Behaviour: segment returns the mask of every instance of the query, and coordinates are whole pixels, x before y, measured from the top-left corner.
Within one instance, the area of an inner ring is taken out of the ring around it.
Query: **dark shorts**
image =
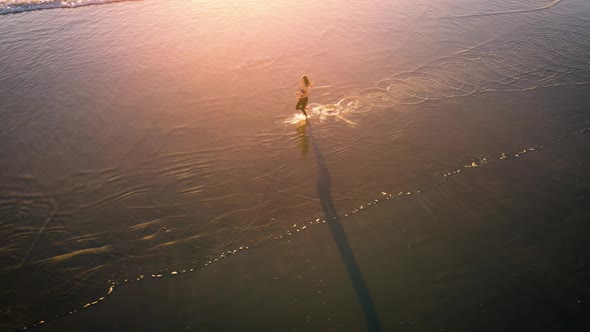
[[[295,107],[296,110],[300,110],[305,112],[305,109],[308,102],[308,97],[303,97],[305,98],[300,98],[297,103]]]

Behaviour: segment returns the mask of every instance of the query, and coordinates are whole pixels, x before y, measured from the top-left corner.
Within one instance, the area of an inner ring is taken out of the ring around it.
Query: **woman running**
[[[305,109],[308,102],[308,97],[309,89],[312,85],[306,75],[303,75],[301,78],[300,85],[299,89],[295,94],[298,99],[298,101],[295,107],[296,110],[301,110],[307,119],[307,114]]]

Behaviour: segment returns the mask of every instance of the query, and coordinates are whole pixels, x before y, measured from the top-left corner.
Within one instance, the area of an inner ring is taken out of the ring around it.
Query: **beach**
[[[387,222],[376,224],[361,214],[346,222],[345,227],[377,308],[382,331],[478,330],[482,331],[557,330],[583,331],[590,322],[586,314],[588,297],[579,281],[588,279],[588,271],[578,265],[587,255],[588,229],[572,227],[586,222],[588,205],[568,211],[574,202],[587,198],[590,188],[578,182],[584,176],[588,157],[579,158],[588,147],[587,139],[576,137],[571,144],[551,147],[541,155],[530,155],[515,163],[504,163],[455,179],[421,196],[377,206],[368,215]],[[287,240],[236,255],[197,272],[175,275],[169,270],[160,278],[154,278],[118,288],[106,302],[86,309],[76,314],[47,323],[40,330],[55,331],[74,330],[105,331],[186,331],[366,331],[367,327],[364,316],[328,227],[310,225],[310,230]],[[486,188],[477,198],[470,194],[474,188]],[[567,180],[555,174],[567,172]],[[552,192],[562,193],[558,199]],[[558,166],[550,160],[560,160]],[[545,174],[555,175],[546,180]]]
[[[175,331],[180,330],[221,331],[584,331],[588,329],[590,208],[589,155],[590,7],[585,1],[490,1],[468,0],[334,3],[305,1],[147,1],[15,2],[0,0],[0,235],[1,330]],[[312,82],[306,119],[295,107],[294,94],[304,73]]]

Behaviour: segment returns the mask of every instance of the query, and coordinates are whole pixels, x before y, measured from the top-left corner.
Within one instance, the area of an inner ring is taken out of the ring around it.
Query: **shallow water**
[[[474,213],[486,207],[479,199],[494,183],[486,183],[483,170],[546,154],[547,149],[575,144],[587,137],[590,126],[587,105],[590,76],[590,6],[583,1],[400,1],[363,1],[343,6],[332,2],[278,1],[263,4],[247,1],[137,1],[67,9],[38,10],[0,17],[0,239],[3,326],[19,327],[73,312],[106,296],[111,286],[154,276],[201,269],[226,257],[257,247],[268,247],[324,224],[325,216],[316,185],[318,174],[315,152],[320,150],[331,178],[330,197],[351,238],[387,223],[391,218],[375,212],[374,206],[396,207],[432,191],[454,178],[473,177],[484,184],[459,189],[462,197],[474,197],[463,209]],[[309,124],[293,110],[298,79],[305,72],[313,82]],[[576,221],[562,231],[586,230],[588,195],[563,203]],[[506,215],[526,225],[528,210],[516,210]],[[437,266],[435,273],[452,276],[458,266]],[[432,199],[433,215],[452,221]],[[459,274],[449,280],[460,285],[466,280]],[[533,172],[537,165],[529,162],[523,172]],[[508,192],[522,188],[515,184],[501,189]],[[385,232],[373,241],[389,241]],[[585,283],[577,291],[588,297]],[[582,270],[587,271],[587,259],[581,259]],[[451,250],[441,258],[455,259]],[[515,199],[529,195],[523,190]]]

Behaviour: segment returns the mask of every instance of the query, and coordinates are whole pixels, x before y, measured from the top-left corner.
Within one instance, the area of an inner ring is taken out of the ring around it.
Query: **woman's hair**
[[[307,76],[305,75],[304,75],[300,78],[302,78],[306,86],[308,87],[312,85],[312,82],[311,84]]]

